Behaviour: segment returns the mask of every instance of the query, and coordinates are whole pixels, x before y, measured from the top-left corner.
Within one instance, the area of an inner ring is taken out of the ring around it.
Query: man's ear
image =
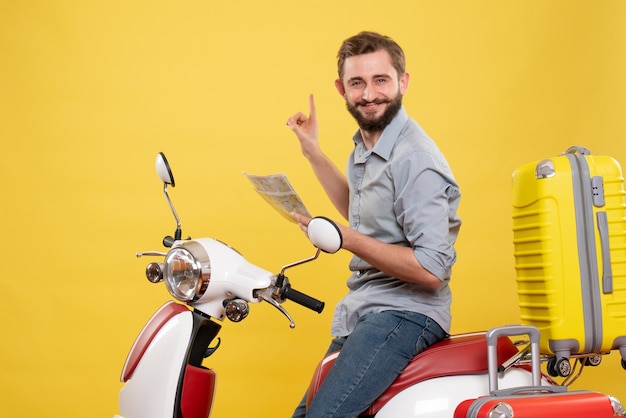
[[[403,96],[405,94],[408,88],[408,86],[410,78],[410,74],[407,72],[405,72],[399,81],[400,87],[400,92]]]
[[[335,82],[335,86],[340,95],[345,98],[345,89],[340,79],[336,79]]]

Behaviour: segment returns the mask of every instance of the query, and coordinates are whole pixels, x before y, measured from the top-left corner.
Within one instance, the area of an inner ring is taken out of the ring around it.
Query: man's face
[[[378,132],[383,130],[391,121],[401,107],[403,95],[406,91],[408,83],[408,73],[403,74],[399,78],[389,55],[385,49],[372,53],[355,56],[345,59],[343,80],[337,80],[336,85],[340,93],[344,96],[348,110],[356,120],[362,130],[369,132]]]

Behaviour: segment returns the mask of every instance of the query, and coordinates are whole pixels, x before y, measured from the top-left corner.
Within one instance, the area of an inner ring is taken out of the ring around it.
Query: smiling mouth
[[[382,103],[375,103],[371,102],[373,103],[365,103],[359,106],[363,115],[368,118],[375,117],[383,107],[382,108]]]
[[[374,110],[378,108],[381,105],[388,103],[390,101],[384,100],[374,100],[376,101],[368,102],[361,102],[357,103],[358,106],[366,110]]]

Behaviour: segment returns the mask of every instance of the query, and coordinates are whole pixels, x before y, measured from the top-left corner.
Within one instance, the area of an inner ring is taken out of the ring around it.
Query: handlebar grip
[[[294,289],[288,284],[283,287],[281,294],[281,298],[290,300],[314,311],[320,313],[324,310],[325,303],[307,295]]]

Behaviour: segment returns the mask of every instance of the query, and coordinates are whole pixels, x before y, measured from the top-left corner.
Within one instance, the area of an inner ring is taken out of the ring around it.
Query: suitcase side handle
[[[498,359],[497,352],[497,341],[500,336],[511,337],[509,336],[529,335],[531,346],[531,363],[532,385],[536,387],[541,386],[540,353],[539,343],[540,339],[540,332],[535,326],[510,325],[508,326],[491,328],[486,334],[487,343],[489,390],[493,396],[498,389],[498,372],[499,366],[497,363]]]
[[[611,259],[609,237],[607,212],[602,211],[596,212],[598,230],[601,243],[602,265],[602,285],[604,294],[609,294],[613,292],[613,277]]]

